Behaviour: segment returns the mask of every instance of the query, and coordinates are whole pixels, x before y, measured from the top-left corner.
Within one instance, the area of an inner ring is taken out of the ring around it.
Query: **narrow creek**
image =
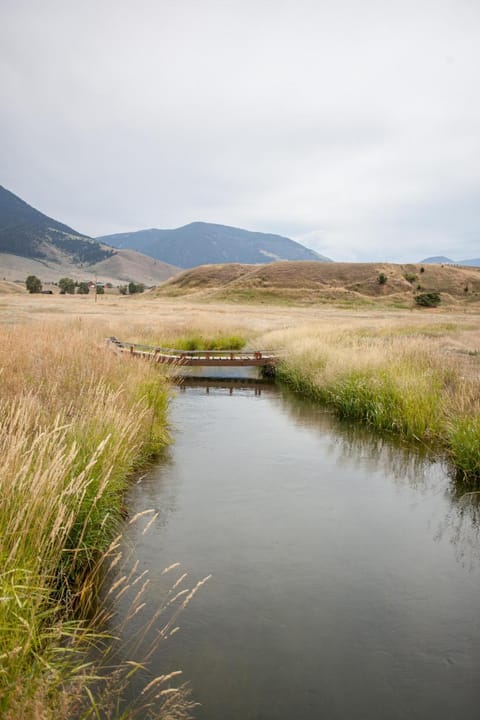
[[[364,431],[361,427],[337,421],[323,409],[274,388],[220,384],[208,387],[196,385],[178,390],[172,404],[173,442],[165,459],[132,488],[127,501],[131,515],[153,507],[160,513],[145,536],[134,523],[128,531],[141,567],[150,571],[147,605],[154,608],[163,602],[172,580],[161,571],[177,561],[194,579],[213,574],[180,618],[181,631],[163,645],[154,660],[153,675],[179,668],[192,686],[198,720],[350,720],[355,717],[383,720],[478,719],[480,710],[480,544],[476,497],[461,499],[442,463]],[[128,624],[132,635],[142,627],[141,613]],[[129,690],[133,697],[138,690],[134,682]]]

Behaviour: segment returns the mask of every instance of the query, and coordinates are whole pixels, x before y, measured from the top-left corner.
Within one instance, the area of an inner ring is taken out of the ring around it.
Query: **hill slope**
[[[72,261],[80,263],[92,263],[101,261],[113,254],[113,250],[59,222],[45,215],[32,207],[0,185],[0,252],[12,254],[32,259],[56,261],[64,256],[69,256]]]
[[[177,268],[132,251],[118,250],[98,242],[43,214],[0,185],[0,277],[9,280],[21,280],[33,273],[45,281],[55,281],[64,276],[69,276],[77,280],[92,279],[96,274],[101,280],[113,282],[133,280],[151,285],[163,281],[178,272]]]
[[[266,263],[281,260],[317,260],[330,261],[325,257],[284,236],[249,231],[233,227],[203,222],[195,222],[179,228],[168,230],[153,229],[100,237],[96,239],[118,248],[131,248],[179,267],[190,268],[205,264],[228,263]]]
[[[421,273],[421,266],[411,264],[399,265],[383,263],[355,263],[279,262],[260,266],[253,265],[227,264],[201,267],[185,271],[153,291],[159,296],[179,296],[188,295],[211,300],[276,302],[285,301],[304,303],[333,301],[350,302],[372,301],[385,299],[391,302],[412,303],[416,292],[441,291],[444,302],[480,301],[480,268],[465,268],[454,266],[428,266]],[[378,277],[385,274],[386,282],[380,283]]]

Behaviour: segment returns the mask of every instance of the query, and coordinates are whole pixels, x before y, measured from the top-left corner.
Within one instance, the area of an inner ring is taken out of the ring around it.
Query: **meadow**
[[[480,332],[477,312],[376,309],[341,309],[326,305],[308,307],[201,303],[180,299],[159,299],[147,294],[137,297],[104,296],[99,298],[8,294],[0,296],[1,451],[0,490],[2,498],[0,596],[0,711],[5,719],[67,717],[81,711],[86,718],[104,710],[98,697],[98,667],[86,664],[82,649],[100,644],[98,623],[91,611],[105,563],[113,564],[120,530],[128,509],[123,507],[124,490],[136,472],[162,451],[168,440],[169,381],[160,367],[119,356],[106,347],[104,339],[114,334],[122,340],[168,346],[221,346],[230,341],[261,349],[275,349],[283,355],[278,377],[297,391],[317,399],[342,416],[359,420],[380,432],[391,432],[445,454],[465,481],[465,491],[475,489],[480,470]],[[190,716],[189,695],[171,685],[168,673],[158,681],[155,717],[181,718]]]

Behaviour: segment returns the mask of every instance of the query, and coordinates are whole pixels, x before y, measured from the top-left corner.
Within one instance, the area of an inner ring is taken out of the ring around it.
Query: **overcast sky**
[[[414,261],[435,253],[461,259],[480,257],[480,0],[74,0],[0,0],[1,183],[37,208],[91,236],[155,227],[166,228],[201,220],[287,235],[337,260]]]

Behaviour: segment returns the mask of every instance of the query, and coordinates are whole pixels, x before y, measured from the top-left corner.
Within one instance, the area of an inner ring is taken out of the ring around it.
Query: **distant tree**
[[[87,282],[80,282],[78,285],[78,291],[77,289],[78,294],[89,294],[90,290],[89,286]]]
[[[127,285],[120,285],[119,287],[119,291],[121,295],[126,295],[128,290],[128,289]]]
[[[73,279],[66,277],[60,279],[58,283],[60,290],[60,294],[74,294],[75,290],[75,283]]]
[[[103,285],[97,284],[96,287],[96,293],[97,295],[101,294],[105,294],[105,290]]]
[[[382,285],[387,283],[387,276],[383,273],[380,273],[378,276],[378,284]]]
[[[433,291],[426,293],[421,293],[415,297],[415,301],[417,305],[425,307],[435,307],[439,305],[441,301],[440,293]]]
[[[128,288],[129,294],[142,293],[145,289],[145,285],[142,283],[136,283],[132,281],[128,284]]]
[[[36,275],[31,275],[27,277],[25,282],[26,288],[30,293],[41,293],[42,289],[42,285],[41,281]]]

